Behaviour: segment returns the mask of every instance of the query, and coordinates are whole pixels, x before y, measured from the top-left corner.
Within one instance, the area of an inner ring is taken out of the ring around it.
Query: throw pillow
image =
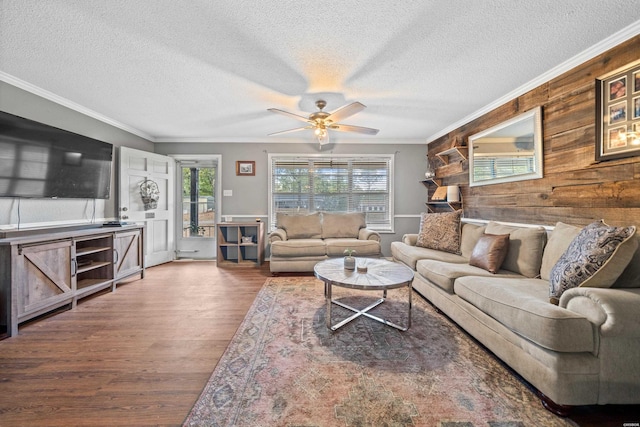
[[[622,227],[612,227],[600,221],[588,225],[575,237],[565,252],[551,270],[550,285],[550,303],[558,304],[561,296],[566,290],[576,287],[611,287],[629,263],[637,248],[638,242],[633,237],[636,231],[636,226]]]
[[[547,241],[547,235],[546,230],[542,227],[521,227],[502,224],[493,221],[488,223],[486,228],[485,233],[498,235],[510,233],[510,239],[509,250],[503,264],[502,268],[522,275],[529,278],[534,278],[540,276],[540,270],[544,248]]]
[[[508,252],[510,234],[499,235],[485,234],[479,238],[474,248],[470,258],[469,264],[486,270],[494,274],[498,272]]]
[[[460,228],[462,210],[452,212],[436,213],[421,213],[420,229],[417,241],[415,246],[459,254],[460,252]]]
[[[565,224],[561,222],[557,222],[553,230],[550,234],[548,241],[544,249],[540,273],[541,279],[549,281],[550,279],[551,270],[576,236],[581,232],[582,228],[571,225]]]
[[[305,215],[289,215],[281,213],[276,214],[277,227],[285,230],[287,234],[287,239],[316,238],[320,238],[322,233],[320,214],[316,212],[316,213]]]

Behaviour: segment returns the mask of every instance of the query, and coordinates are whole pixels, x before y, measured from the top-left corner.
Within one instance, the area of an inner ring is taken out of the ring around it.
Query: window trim
[[[389,192],[388,191],[389,204],[388,208],[389,212],[389,221],[388,226],[367,225],[368,228],[383,233],[395,233],[394,226],[395,221],[394,202],[394,183],[395,173],[394,169],[395,159],[395,154],[322,154],[278,153],[268,153],[268,217],[269,231],[273,231],[271,224],[273,224],[275,215],[273,203],[273,161],[278,159],[289,160],[336,159],[345,159],[380,158],[388,161],[388,168],[389,174],[388,178]]]

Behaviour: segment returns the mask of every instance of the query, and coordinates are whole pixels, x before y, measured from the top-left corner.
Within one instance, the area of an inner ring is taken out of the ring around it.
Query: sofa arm
[[[616,337],[640,337],[640,317],[637,310],[640,306],[640,288],[630,288],[622,289],[578,287],[566,291],[561,297],[559,305],[567,309],[585,316],[590,321],[598,327],[601,336]]]
[[[380,242],[380,236],[378,232],[365,228],[361,228],[359,231],[358,239],[361,240],[374,240]]]
[[[272,243],[276,241],[286,241],[287,239],[287,234],[285,230],[280,228],[278,228],[269,233],[268,238],[269,243]]]
[[[417,241],[418,237],[418,234],[404,234],[402,237],[402,243],[404,243],[410,246],[416,246]]]

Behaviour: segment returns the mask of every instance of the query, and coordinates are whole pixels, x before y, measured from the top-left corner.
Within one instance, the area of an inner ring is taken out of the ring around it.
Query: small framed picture
[[[625,77],[619,78],[610,82],[609,83],[609,99],[610,101],[626,97],[626,75]]]
[[[236,175],[239,176],[255,176],[255,161],[236,161]]]
[[[626,121],[627,120],[626,113],[626,102],[622,102],[609,106],[609,124],[613,124]]]
[[[608,147],[610,149],[621,148],[626,147],[627,143],[626,138],[626,127],[619,127],[610,129],[609,128]]]

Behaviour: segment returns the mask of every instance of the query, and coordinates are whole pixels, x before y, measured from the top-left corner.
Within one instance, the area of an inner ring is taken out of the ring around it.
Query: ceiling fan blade
[[[268,136],[273,136],[278,135],[295,132],[309,129],[313,129],[313,127],[312,126],[308,126],[306,127],[302,127],[288,130],[276,132],[274,133],[268,134]]]
[[[274,108],[269,108],[268,111],[284,115],[291,118],[309,123],[314,123],[308,119],[310,118],[291,113],[283,110],[282,110]]]
[[[351,116],[365,109],[366,107],[365,105],[359,102],[354,102],[338,109],[331,113],[326,119],[331,121],[335,123],[343,119]]]
[[[338,124],[332,124],[330,127],[331,130],[346,132],[353,132],[371,135],[375,135],[380,131],[377,129],[350,125]]]

